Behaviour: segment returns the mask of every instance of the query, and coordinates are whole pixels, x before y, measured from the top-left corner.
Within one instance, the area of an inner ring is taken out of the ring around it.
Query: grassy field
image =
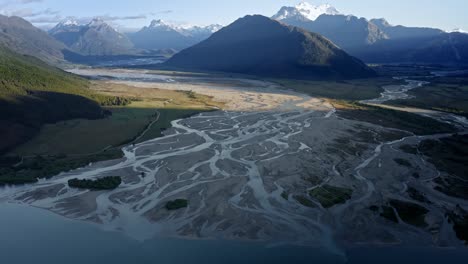
[[[134,100],[130,105],[122,107],[106,107],[112,114],[105,118],[93,120],[83,119],[76,119],[45,125],[36,137],[12,151],[11,154],[21,156],[44,155],[82,155],[94,153],[110,147],[116,147],[130,143],[144,131],[148,129],[144,136],[140,138],[139,142],[161,136],[161,131],[170,127],[170,122],[204,111],[208,111],[218,107],[223,107],[220,103],[212,101],[210,97],[189,92],[152,89],[143,89],[135,88],[124,85],[116,85],[99,82],[93,82],[93,90],[101,94],[123,96]],[[152,122],[158,120],[154,124],[148,127]]]
[[[44,124],[53,123],[64,120],[79,118],[96,119],[105,117],[106,113],[101,106],[127,105],[130,101],[129,99],[101,94],[91,90],[89,81],[78,76],[70,74],[49,65],[35,58],[21,55],[0,47],[0,138],[0,154],[6,153],[16,146],[32,138]]]
[[[392,78],[384,77],[386,78],[379,78],[363,79],[339,81],[312,81],[294,80],[274,79],[273,81],[287,88],[316,97],[321,97],[330,99],[351,100],[353,101],[371,99],[379,97],[383,91],[382,86],[400,83]]]
[[[121,95],[132,99],[132,104],[125,106],[104,108],[111,113],[105,118],[91,120],[87,119],[75,119],[44,125],[36,137],[16,148],[7,155],[11,158],[4,158],[4,167],[0,172],[0,184],[10,184],[34,182],[36,178],[46,178],[51,177],[61,172],[84,166],[92,162],[119,158],[123,155],[120,149],[124,145],[140,142],[162,136],[162,131],[170,127],[173,120],[184,118],[205,111],[210,111],[223,105],[214,101],[210,97],[185,91],[170,91],[154,89],[139,89],[123,85],[109,86],[105,83],[93,82],[93,90],[97,93],[105,96],[110,95]],[[19,163],[20,157],[25,158]],[[14,166],[18,162],[20,165]]]
[[[407,106],[442,111],[448,112],[461,115],[468,117],[468,78],[456,77],[449,78],[445,77],[443,78],[428,79],[432,84],[408,91],[410,95],[415,97],[407,100],[395,100],[387,102],[387,104],[402,106]]]

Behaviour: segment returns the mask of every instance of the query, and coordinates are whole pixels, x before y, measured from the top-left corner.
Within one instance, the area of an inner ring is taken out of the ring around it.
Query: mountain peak
[[[309,20],[313,21],[317,19],[321,15],[325,14],[330,15],[337,15],[341,13],[338,10],[329,4],[313,5],[309,3],[304,1],[293,7],[288,7],[286,6],[282,7],[280,11],[275,15],[272,18],[276,20],[282,20],[286,19],[295,18],[299,20]]]
[[[156,20],[152,20],[150,26],[148,27],[152,28],[164,26],[169,26],[166,22],[161,19],[156,19],[158,20],[154,19]]]
[[[99,17],[94,17],[96,18],[93,18],[87,26],[90,27],[99,27],[97,26],[107,25],[103,19]]]
[[[78,26],[79,24],[76,20],[72,19],[68,19],[59,23],[60,24],[63,26]]]
[[[370,22],[374,24],[380,28],[392,27],[391,26],[391,25],[386,19],[382,18],[378,19],[371,19]]]

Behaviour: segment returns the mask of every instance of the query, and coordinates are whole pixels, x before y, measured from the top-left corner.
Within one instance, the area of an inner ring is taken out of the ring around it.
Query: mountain
[[[309,31],[323,35],[341,48],[356,57],[367,62],[392,63],[404,62],[464,64],[464,38],[453,34],[449,35],[440,29],[398,26],[392,26],[385,18],[368,20],[351,15],[341,15],[332,7],[327,5],[320,7],[313,7],[312,10],[317,10],[321,12],[304,12],[305,8],[295,7],[283,7],[273,18],[289,25],[300,27]],[[311,6],[306,4],[302,6]]]
[[[355,53],[354,55],[367,62],[374,63],[413,63],[436,64],[457,64],[468,65],[468,34],[458,33],[445,33],[429,36],[406,38],[399,38],[382,41]]]
[[[326,5],[314,6],[304,2],[294,7],[282,7],[280,11],[271,18],[293,26],[300,27],[309,31],[320,34],[324,36],[346,51],[351,52],[358,48],[369,45],[383,39],[388,39],[387,35],[375,25],[364,18],[360,18],[350,15],[346,16],[339,13],[337,9],[327,4]]]
[[[312,5],[306,2],[302,2],[294,7],[283,6],[278,13],[273,16],[272,19],[284,21],[290,20],[295,21],[293,20],[304,21],[313,21],[321,15],[325,14],[330,15],[337,15],[341,13],[338,10],[329,4],[325,4],[317,6]]]
[[[343,49],[351,53],[355,50],[375,43],[382,40],[388,39],[387,35],[375,25],[366,19],[350,15],[347,16],[343,15],[320,15],[315,21],[311,21],[302,27],[308,30],[322,35],[326,37]]]
[[[387,35],[389,39],[417,38],[435,36],[444,33],[444,31],[437,29],[431,28],[411,27],[407,27],[399,25],[395,26],[390,25],[385,19],[381,18],[382,19],[371,19],[370,22],[377,26],[379,29]]]
[[[132,52],[133,45],[126,35],[120,33],[102,20],[102,19],[96,18],[86,25],[80,25],[72,21],[61,23],[48,32],[56,39],[67,45],[70,49],[83,55],[109,56],[114,55],[131,54]]]
[[[63,51],[67,48],[65,45],[51,37],[45,32],[35,27],[27,21],[19,17],[9,17],[0,15],[0,45],[8,48],[18,53],[34,56],[52,64],[60,62],[64,59]]]
[[[151,50],[169,49],[182,50],[208,38],[213,33],[222,27],[218,25],[212,25],[205,27],[196,26],[186,27],[175,26],[160,20],[153,20],[149,26],[143,28],[139,31],[134,33],[130,33],[129,37],[134,44],[136,48]]]
[[[96,101],[100,97],[87,89],[89,81],[51,66],[33,57],[19,54],[0,46],[0,122],[0,154],[32,137],[44,123],[52,123],[62,120],[77,118],[84,118],[93,119],[103,117],[105,113]]]
[[[78,41],[79,38],[81,33],[80,33],[83,28],[84,27],[77,22],[78,21],[72,20],[66,20],[68,21],[61,22],[49,31],[49,34],[55,38],[57,40],[63,43],[68,46],[71,46]]]
[[[153,20],[149,26],[143,28],[139,31],[134,33],[129,34],[129,37],[135,46],[137,48],[150,50],[169,49],[174,49],[178,50],[183,49],[189,46],[194,44],[194,41],[189,37],[181,33],[170,25],[161,20]]]
[[[255,15],[242,18],[215,33],[208,39],[175,55],[163,65],[167,67],[228,72],[284,78],[312,79],[317,78],[356,78],[372,76],[376,74],[359,60],[350,56],[331,42],[318,34],[311,33],[299,28],[288,26],[263,16]]]

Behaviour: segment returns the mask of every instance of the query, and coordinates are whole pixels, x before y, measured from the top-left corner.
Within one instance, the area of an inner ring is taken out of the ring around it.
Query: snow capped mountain
[[[130,53],[133,45],[127,37],[119,32],[100,18],[95,18],[86,24],[81,24],[72,19],[65,20],[56,25],[49,33],[52,36],[63,43],[75,52],[85,55],[117,55]]]
[[[67,20],[60,23],[59,24],[59,25],[66,26],[78,26],[79,24],[76,20],[70,19]]]
[[[128,34],[128,35],[137,48],[153,50],[170,49],[181,50],[186,48],[206,39],[215,32],[222,28],[222,25],[197,26],[186,24],[180,24],[168,22],[161,20],[153,20],[148,27],[147,25],[137,32]]]
[[[325,14],[332,15],[337,15],[341,13],[338,10],[332,6],[328,4],[324,4],[316,6],[311,4],[307,2],[302,2],[294,7],[287,7],[285,6],[281,8],[279,12],[272,17],[273,19],[278,20],[284,20],[293,18],[300,21],[306,21],[308,20],[313,21],[317,19],[321,15]]]
[[[142,29],[154,29],[168,31],[175,31],[181,34],[189,36],[193,35],[202,34],[211,34],[217,31],[223,27],[223,26],[216,24],[205,26],[190,25],[188,24],[184,25],[167,22],[164,21],[160,19],[158,20],[153,20],[149,26]]]
[[[53,35],[62,32],[78,31],[81,29],[82,25],[79,24],[76,20],[72,19],[68,19],[57,24],[56,26],[49,30],[49,34]]]

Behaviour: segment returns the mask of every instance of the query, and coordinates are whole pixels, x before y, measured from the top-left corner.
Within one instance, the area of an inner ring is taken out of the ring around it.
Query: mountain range
[[[215,33],[208,39],[175,55],[165,63],[165,66],[187,69],[228,72],[281,78],[322,79],[331,78],[357,78],[375,76],[374,72],[358,59],[350,56],[331,42],[318,34],[312,33],[297,27],[288,26],[277,21],[260,15],[243,17]]]
[[[18,53],[35,56],[51,64],[63,63],[67,60],[79,63],[117,57],[121,59],[134,57],[159,56],[160,51],[169,54],[191,47],[205,40],[220,29],[221,25],[199,26],[179,26],[159,20],[155,20],[137,32],[123,34],[101,19],[97,18],[83,25],[73,20],[62,21],[47,33],[35,27],[27,21],[18,17],[0,16],[0,44]],[[397,26],[392,25],[383,18],[375,19],[362,18],[352,15],[344,15],[331,5],[314,6],[306,3],[291,7],[284,6],[271,18],[285,24],[303,29],[323,36],[351,55],[369,63],[398,63],[402,62],[423,63],[468,64],[468,56],[465,48],[468,44],[465,34],[461,31],[449,33],[433,28]],[[234,43],[236,38],[229,37]]]
[[[393,26],[383,18],[370,20],[352,15],[343,15],[333,7],[329,5],[314,6],[302,3],[294,7],[283,7],[272,18],[289,25],[297,26],[324,36],[349,53],[367,62],[382,63],[416,62],[421,63],[431,63],[468,64],[468,58],[463,48],[468,45],[466,41],[465,34],[447,33],[439,29],[418,27]]]
[[[49,34],[63,43],[73,51],[83,55],[98,55],[102,56],[113,55],[119,55],[132,53],[133,44],[126,35],[120,33],[101,19],[95,17],[92,21],[85,25],[79,25],[76,21],[70,20],[60,23],[48,32]]]
[[[153,20],[151,24],[134,33],[129,33],[128,36],[135,45],[136,48],[151,50],[170,49],[181,50],[191,46],[209,37],[213,33],[219,30],[223,26],[217,25],[212,25],[205,27],[196,26],[184,27],[176,26],[161,20]]]

